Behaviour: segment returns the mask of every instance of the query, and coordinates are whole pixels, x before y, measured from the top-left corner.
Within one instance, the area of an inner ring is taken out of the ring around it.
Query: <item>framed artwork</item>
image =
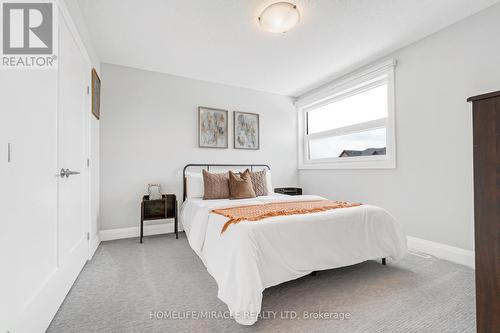
[[[199,143],[199,148],[228,148],[228,111],[226,110],[203,107],[198,107]]]
[[[249,113],[244,112],[234,111],[234,149],[247,149],[258,150],[260,147],[259,130],[259,114]]]
[[[100,119],[100,99],[101,85],[101,81],[95,69],[92,69],[92,114],[98,119]]]

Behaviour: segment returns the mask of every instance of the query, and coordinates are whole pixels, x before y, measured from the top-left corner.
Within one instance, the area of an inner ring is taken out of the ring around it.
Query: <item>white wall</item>
[[[390,170],[300,170],[299,181],[307,193],[316,193],[335,199],[343,199],[379,205],[391,212],[403,225],[408,235],[471,250],[473,246],[473,197],[472,118],[471,105],[465,101],[470,96],[500,89],[500,46],[498,35],[500,28],[500,4],[480,13],[396,52],[392,56],[399,61],[396,71],[396,102],[397,168]]]
[[[92,41],[89,30],[79,3],[80,0],[62,0],[65,4],[71,16],[73,22],[77,28],[79,32],[80,37],[85,47],[90,58],[92,64],[94,68],[99,69],[100,65],[100,60],[97,54]]]
[[[297,184],[296,129],[295,111],[291,98],[272,94],[146,71],[106,64],[102,64],[102,80],[103,84],[101,128],[101,195],[102,229],[112,229],[138,226],[140,217],[140,202],[148,183],[161,183],[164,192],[176,194],[180,203],[182,199],[182,167],[189,163],[265,163],[271,166],[274,186],[293,186]],[[229,149],[198,149],[198,106],[229,109]],[[260,113],[260,150],[254,151],[233,149],[233,110]]]

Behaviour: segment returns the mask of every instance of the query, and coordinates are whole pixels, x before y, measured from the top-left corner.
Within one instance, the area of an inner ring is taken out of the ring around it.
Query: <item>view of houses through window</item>
[[[388,112],[388,87],[386,82],[382,81],[346,94],[307,111],[306,117],[307,125],[308,159],[310,160],[385,155],[387,143],[387,135],[386,131]]]

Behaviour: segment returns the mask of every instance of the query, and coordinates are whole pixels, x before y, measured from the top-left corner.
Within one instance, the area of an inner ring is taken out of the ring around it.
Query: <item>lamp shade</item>
[[[260,16],[259,21],[262,28],[272,33],[285,33],[291,29],[299,22],[300,18],[300,14],[296,6],[296,5],[286,2],[278,2],[266,7]]]

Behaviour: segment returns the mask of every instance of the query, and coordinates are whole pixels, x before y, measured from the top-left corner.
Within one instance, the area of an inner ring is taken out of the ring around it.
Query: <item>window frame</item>
[[[365,69],[353,73],[331,82],[312,92],[299,97],[295,103],[298,119],[298,169],[384,169],[396,167],[395,103],[394,84],[394,71],[396,64],[395,60],[391,59]],[[307,113],[317,108],[346,98],[374,88],[383,84],[387,84],[388,110],[387,118],[379,119],[315,133],[308,134],[307,121]],[[313,139],[342,135],[386,127],[386,155],[324,158],[311,160],[309,156],[309,141]]]

